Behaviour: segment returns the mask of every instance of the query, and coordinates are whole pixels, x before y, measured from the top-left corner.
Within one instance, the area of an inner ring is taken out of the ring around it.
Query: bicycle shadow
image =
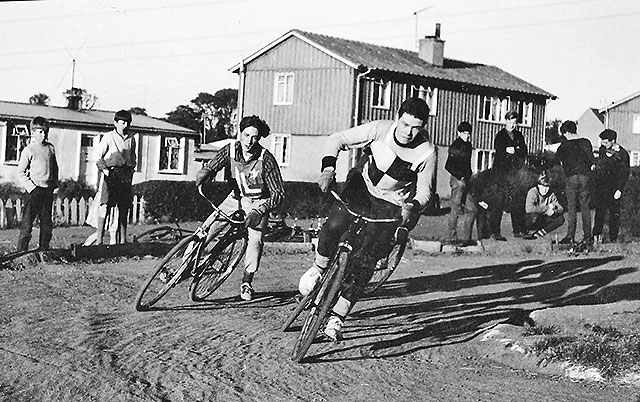
[[[249,301],[243,300],[237,295],[186,304],[153,306],[147,311],[202,311],[228,309],[242,309],[246,308],[259,309],[268,309],[288,305],[296,302],[297,291],[278,291],[274,292],[256,292],[253,299]]]
[[[473,268],[465,268],[448,273],[394,280],[386,284],[368,300],[393,298],[394,304],[366,308],[354,311],[345,327],[343,343],[310,355],[308,360],[337,361],[392,357],[397,357],[428,349],[467,342],[500,323],[511,323],[517,325],[532,324],[529,314],[534,309],[575,305],[605,304],[623,300],[639,300],[640,296],[637,291],[639,283],[610,285],[618,278],[638,271],[638,267],[627,267],[611,269],[595,269],[600,266],[624,258],[615,256],[604,258],[575,259],[536,264],[537,260],[508,264],[502,273],[496,265]],[[401,299],[434,292],[458,292],[448,296],[412,302]],[[514,284],[471,294],[463,292],[477,287],[497,284]]]

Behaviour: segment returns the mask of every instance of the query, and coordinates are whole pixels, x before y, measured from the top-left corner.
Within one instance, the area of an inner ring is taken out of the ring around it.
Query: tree
[[[90,93],[85,89],[77,88],[72,88],[64,92],[65,97],[68,99],[75,97],[80,97],[80,108],[84,110],[90,110],[94,107],[98,105],[99,101],[98,97]]]
[[[228,88],[219,90],[214,94],[203,92],[199,93],[197,97],[191,100],[190,105],[181,105],[171,112],[167,113],[167,121],[199,132],[203,141],[208,142],[229,137],[230,118],[233,111],[237,106],[237,90]]]
[[[138,107],[131,107],[129,110],[129,112],[133,115],[137,115],[148,116],[148,114],[146,112],[146,108]]]
[[[555,119],[545,123],[545,144],[552,144],[560,142],[561,135],[559,132],[559,128],[563,120]]]
[[[49,96],[43,93],[39,93],[32,95],[29,99],[29,103],[33,105],[49,106],[50,99]]]

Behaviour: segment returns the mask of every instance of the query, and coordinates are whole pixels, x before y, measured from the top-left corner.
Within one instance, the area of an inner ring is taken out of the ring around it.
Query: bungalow
[[[99,142],[101,135],[113,129],[114,111],[92,110],[82,110],[72,107],[41,106],[15,102],[0,101],[0,182],[17,182],[17,167],[21,152],[30,141],[29,122],[34,116],[42,116],[48,119],[50,123],[49,141],[55,145],[60,172],[60,179],[73,179],[82,181],[95,186],[97,182],[97,169],[95,162],[93,149]],[[137,138],[137,149],[138,163],[133,179],[135,183],[151,180],[192,180],[200,166],[193,159],[193,152],[198,134],[192,130],[177,126],[156,118],[134,114],[131,129]]]
[[[595,148],[599,148],[600,142],[599,135],[604,129],[609,128],[615,130],[618,135],[617,142],[621,144],[629,153],[631,166],[640,166],[640,91],[633,94],[599,109],[589,108],[578,120],[578,133],[582,136],[589,139]]]
[[[393,118],[401,103],[408,97],[417,96],[426,100],[432,108],[428,129],[439,151],[438,193],[449,194],[448,175],[444,170],[447,147],[456,138],[456,127],[460,121],[469,121],[473,127],[472,139],[475,150],[472,162],[476,172],[490,167],[493,159],[493,136],[502,127],[507,110],[514,110],[520,113],[519,128],[523,133],[531,152],[542,150],[544,143],[545,111],[547,101],[555,96],[494,66],[444,58],[444,41],[440,37],[440,28],[438,23],[435,35],[421,39],[418,52],[382,46],[292,29],[229,70],[239,75],[239,116],[258,114],[270,124],[272,133],[265,143],[276,156],[285,180],[314,181],[318,175],[325,136],[372,120]],[[338,159],[338,179],[344,179],[348,168],[359,155],[356,151]]]

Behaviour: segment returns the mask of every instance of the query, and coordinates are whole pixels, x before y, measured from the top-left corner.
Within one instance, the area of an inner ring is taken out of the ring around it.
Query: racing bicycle
[[[199,228],[192,234],[183,239],[170,250],[158,264],[137,295],[135,307],[137,311],[145,311],[150,309],[171,289],[183,280],[192,277],[189,293],[191,300],[196,302],[203,301],[215,291],[231,274],[240,261],[246,251],[248,235],[244,225],[245,213],[241,208],[230,214],[223,212],[202,192],[202,186],[198,186],[198,192],[210,203],[214,210]],[[222,222],[220,231],[213,237],[208,236],[209,230],[215,222]]]
[[[337,250],[330,260],[328,267],[324,271],[320,279],[312,291],[307,295],[303,297],[285,322],[282,329],[286,331],[299,315],[304,311],[308,312],[293,350],[292,360],[299,362],[303,359],[314,340],[318,331],[328,318],[331,309],[339,296],[341,285],[347,269],[347,265],[350,254],[361,245],[365,227],[369,224],[397,223],[399,219],[378,219],[370,218],[351,210],[336,192],[332,190],[331,194],[354,219],[342,237]],[[405,251],[403,245],[398,245],[395,256],[385,268],[380,270],[385,273],[377,278],[379,283],[376,290],[391,273],[387,274],[391,265],[394,269],[401,256],[401,251]],[[396,231],[396,239],[399,233],[405,230],[400,229]]]

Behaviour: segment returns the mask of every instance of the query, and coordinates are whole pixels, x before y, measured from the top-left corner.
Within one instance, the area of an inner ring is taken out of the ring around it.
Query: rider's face
[[[244,127],[244,130],[240,133],[239,138],[242,148],[244,152],[251,152],[252,150],[258,142],[259,138],[259,134],[257,128],[252,126]]]
[[[395,136],[398,143],[405,145],[410,143],[418,136],[420,132],[424,127],[424,122],[420,119],[412,115],[407,113],[403,113],[403,115],[399,117],[396,129]]]

